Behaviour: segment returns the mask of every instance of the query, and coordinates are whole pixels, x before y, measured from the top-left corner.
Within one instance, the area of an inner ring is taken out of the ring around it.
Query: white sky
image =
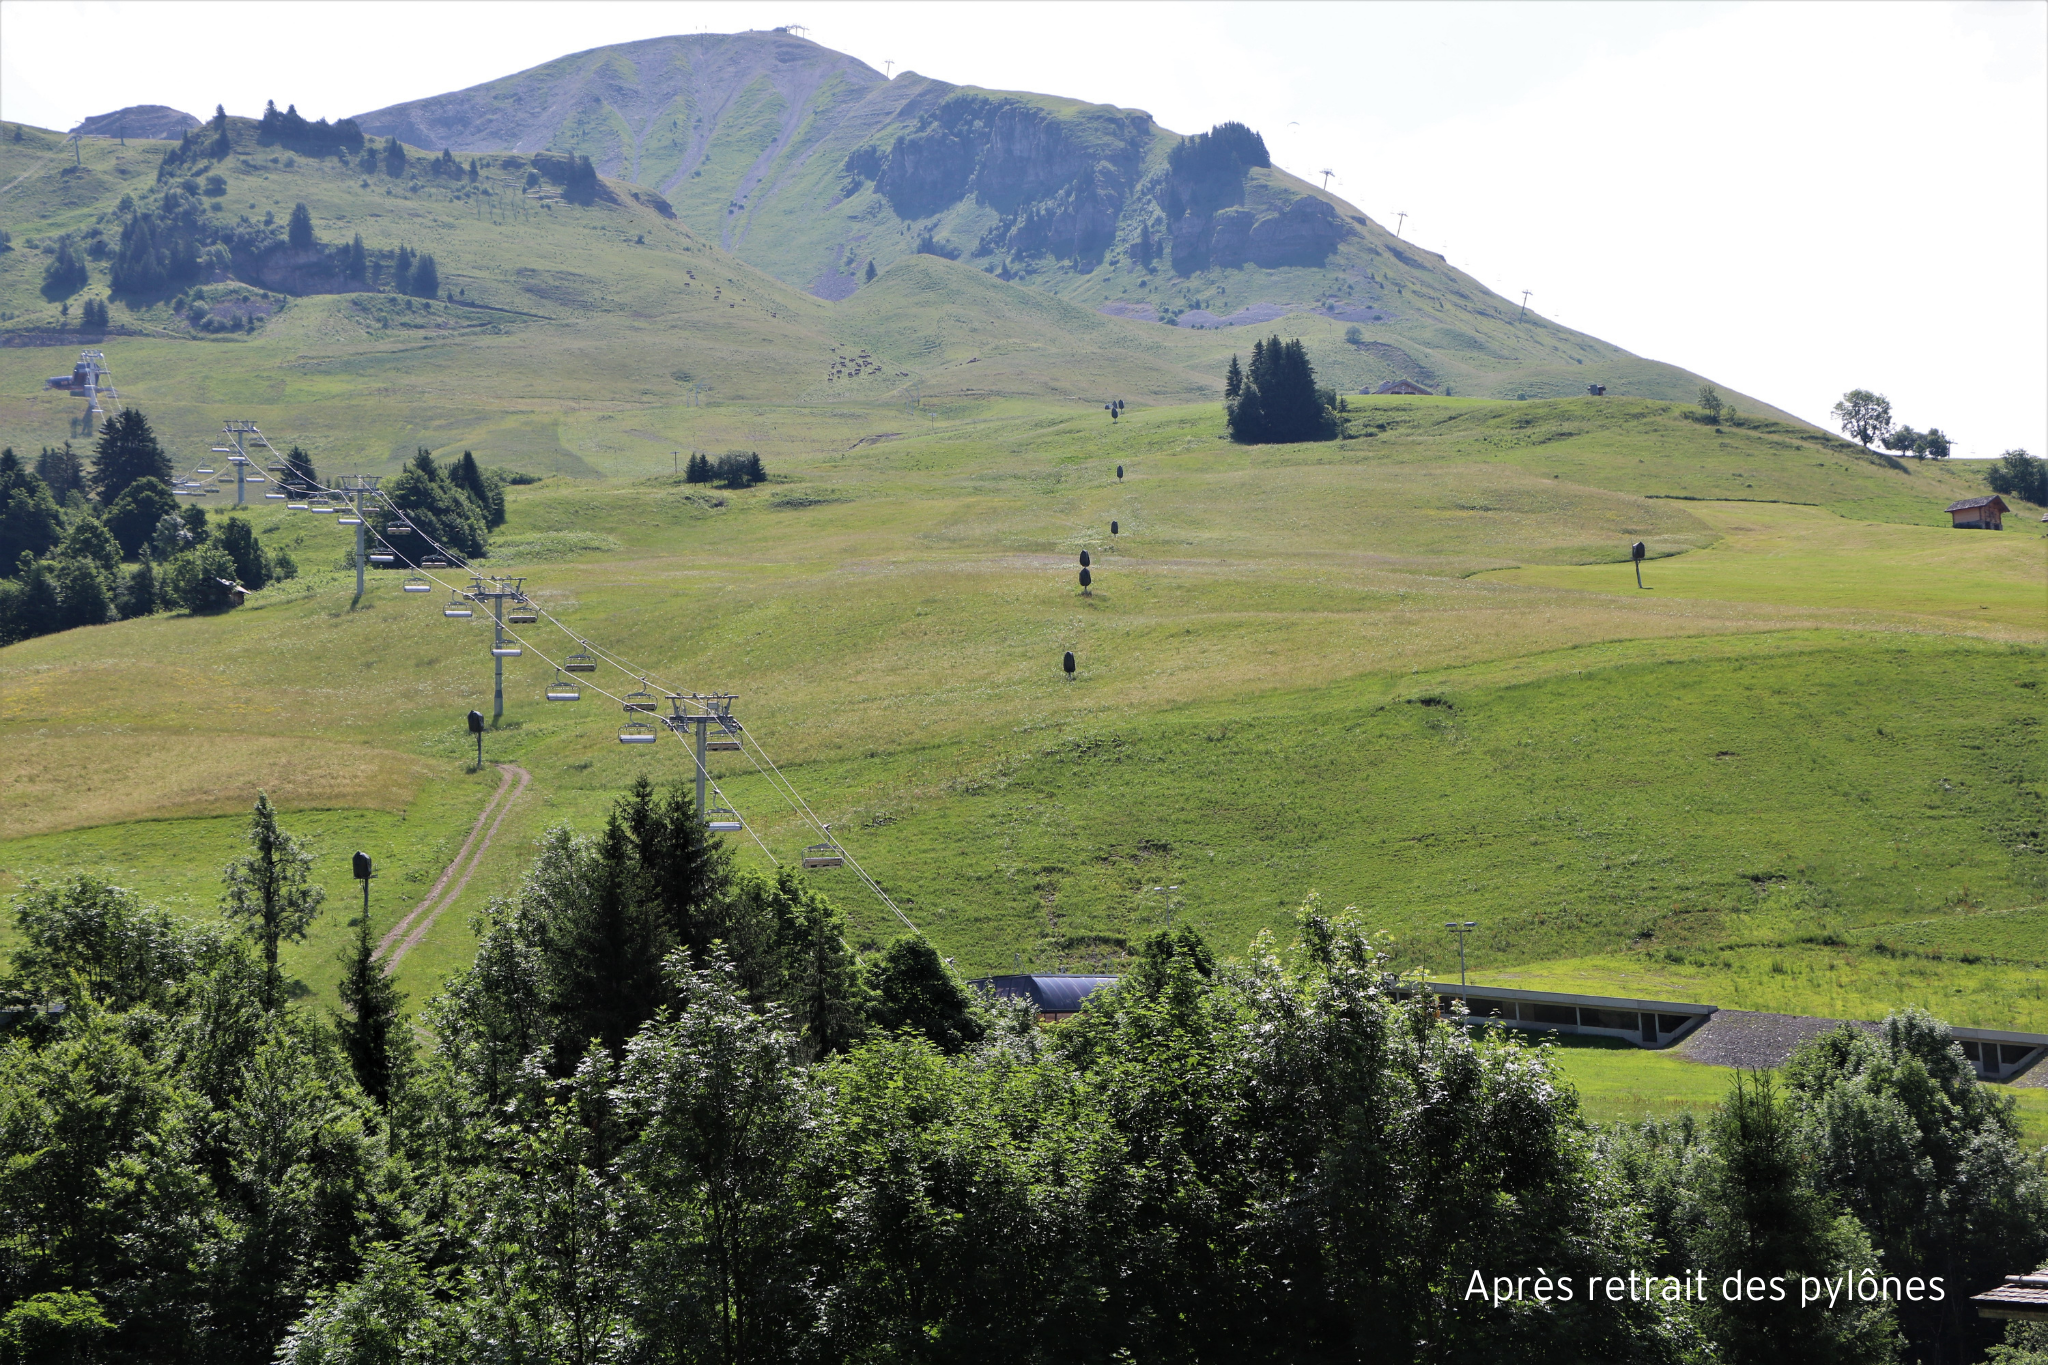
[[[0,118],[60,129],[124,104],[163,103],[205,116],[217,102],[251,115],[270,97],[311,117],[337,117],[485,81],[575,50],[668,33],[809,25],[811,38],[870,62],[965,84],[1041,91],[1140,108],[1184,133],[1236,118],[1263,131],[1278,163],[1306,177],[1331,166],[1337,189],[1381,221],[1407,210],[1406,235],[1558,320],[1645,355],[1683,365],[1817,421],[1853,385],[1887,393],[1899,421],[1949,431],[1962,455],[1993,455],[2014,444],[2048,454],[2048,2],[1979,3],[1067,3],[688,3],[534,0],[487,3],[149,3],[0,0]]]

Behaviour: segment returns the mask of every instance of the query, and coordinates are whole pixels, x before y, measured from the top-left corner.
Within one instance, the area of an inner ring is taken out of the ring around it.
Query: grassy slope
[[[580,629],[688,686],[741,691],[743,715],[854,847],[963,966],[1070,965],[1114,957],[1118,940],[1180,915],[1237,949],[1312,889],[1370,907],[1419,965],[1445,965],[1430,928],[1448,913],[1485,920],[1474,971],[1573,981],[1604,963],[1719,1002],[1867,1014],[1909,997],[1984,1023],[2039,1021],[2048,1012],[2022,968],[1879,953],[1873,933],[1968,932],[1967,916],[2039,905],[2038,788],[2038,619],[1975,608],[2030,579],[2021,539],[1942,533],[1943,574],[1903,608],[1872,574],[1860,599],[1742,601],[1512,582],[1516,562],[1616,577],[1627,538],[1708,549],[1652,562],[1653,577],[1720,554],[1770,582],[1775,559],[1743,548],[1751,505],[1642,496],[1725,487],[1840,507],[1792,509],[1844,529],[1844,554],[1883,563],[1931,534],[1919,526],[1961,481],[1952,470],[1891,470],[1817,438],[1758,428],[1715,433],[1656,404],[1370,401],[1345,444],[1246,451],[1215,440],[1213,408],[1137,411],[1119,424],[1050,412],[920,424],[896,440],[806,453],[802,410],[755,409],[780,480],[709,509],[666,480],[555,480],[516,492],[499,556]],[[11,646],[0,686],[16,832],[5,865],[19,875],[81,859],[125,817],[235,811],[261,781],[298,806],[420,809],[465,750],[452,724],[488,681],[478,634],[383,586],[353,614],[340,577],[316,578],[221,619],[138,621]],[[677,772],[677,754],[621,751],[599,706],[542,708],[538,660],[513,666],[511,728],[491,744],[537,773],[527,833],[556,817],[588,825],[634,771]],[[160,760],[82,787],[53,777],[81,742],[105,742],[111,719]],[[756,779],[720,769],[736,801],[785,857],[803,837]],[[263,509],[256,519],[314,563],[333,530]],[[844,873],[826,878],[869,936],[886,926]],[[1072,587],[1073,553],[1099,553],[1093,594]],[[2025,915],[1994,914],[2002,930],[2036,958]],[[264,753],[334,753],[335,762],[262,765]],[[1052,667],[1065,646],[1084,664],[1071,686]],[[205,661],[163,688],[164,658]],[[582,458],[634,465],[595,442]]]
[[[2038,711],[2040,547],[2026,530],[1998,538],[1939,530],[1942,504],[1972,487],[1963,471],[1885,461],[1766,415],[1717,432],[1662,401],[1363,400],[1344,443],[1245,450],[1220,441],[1215,406],[1136,408],[1111,426],[1098,402],[1198,394],[1245,336],[1126,323],[933,257],[911,257],[841,306],[795,294],[629,198],[584,209],[521,194],[518,168],[487,157],[484,197],[266,158],[229,167],[233,213],[311,204],[323,236],[434,250],[452,287],[540,318],[356,296],[294,300],[252,339],[110,341],[122,387],[186,453],[230,414],[309,445],[325,469],[386,468],[421,442],[563,477],[516,492],[496,558],[581,629],[687,687],[736,689],[749,724],[947,951],[972,969],[1113,959],[1120,939],[1180,915],[1238,948],[1312,889],[1370,906],[1416,964],[1444,965],[1431,926],[1448,912],[1486,921],[1473,963],[1483,979],[1571,982],[1843,1015],[1913,999],[1978,1023],[2044,1023]],[[488,683],[480,636],[384,583],[354,612],[342,576],[319,570],[223,619],[156,618],[20,644],[0,655],[7,879],[102,866],[197,911],[255,788],[277,795],[337,858],[358,840],[394,868],[387,923],[482,801],[453,723]],[[561,817],[587,825],[636,770],[676,771],[676,754],[620,750],[602,705],[542,708],[538,657],[512,666],[510,725],[491,745],[537,774],[491,865],[406,970],[416,996],[467,950],[461,915],[516,875],[520,840]],[[17,330],[51,321],[29,237],[83,228],[154,171],[150,149],[85,143],[85,169],[57,178],[54,137],[0,144],[1,201],[19,249],[0,258],[0,306]],[[66,354],[0,347],[0,440],[24,448],[61,438],[76,402],[36,388]],[[778,480],[711,505],[664,478],[674,448],[760,448]],[[261,507],[257,525],[316,571],[342,550],[338,532]],[[736,801],[785,857],[804,837],[753,777],[720,771]],[[319,993],[347,922],[332,915],[293,961]],[[845,873],[826,876],[867,936],[887,928]],[[1335,321],[1301,328],[1329,372],[1348,364]],[[115,308],[117,324],[173,331],[169,310]],[[1622,557],[1639,537],[1655,555],[1640,593]],[[848,381],[833,362],[865,351],[884,372]],[[1096,591],[1077,594],[1073,555],[1097,554]],[[119,744],[122,762],[79,766],[80,751]],[[1083,662],[1071,686],[1052,666],[1066,647]]]

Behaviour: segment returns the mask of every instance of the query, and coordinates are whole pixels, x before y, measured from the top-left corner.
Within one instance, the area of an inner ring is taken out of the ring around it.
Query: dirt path
[[[509,810],[531,782],[531,773],[515,764],[497,764],[502,779],[480,814],[464,844],[422,901],[381,939],[373,956],[384,957],[386,973],[394,971],[402,958],[421,941],[439,915],[457,900],[477,869]],[[452,878],[455,885],[443,895]]]

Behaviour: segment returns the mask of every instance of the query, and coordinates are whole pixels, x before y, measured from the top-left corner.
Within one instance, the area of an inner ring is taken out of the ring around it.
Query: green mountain
[[[834,302],[854,294],[871,261],[881,270],[910,255],[930,255],[1124,319],[1236,334],[1240,327],[1298,332],[1310,316],[1357,337],[1318,361],[1344,387],[1367,388],[1399,378],[1460,395],[1537,398],[1584,393],[1590,383],[1635,396],[1690,400],[1699,378],[1524,312],[1439,256],[1403,242],[1349,203],[1272,165],[1261,138],[1237,124],[1183,138],[1139,111],[1030,93],[981,90],[906,72],[890,80],[853,58],[782,31],[682,36],[591,49],[483,85],[356,115],[364,131],[436,150],[570,154],[588,157],[601,174],[658,192],[696,234],[790,286]]]

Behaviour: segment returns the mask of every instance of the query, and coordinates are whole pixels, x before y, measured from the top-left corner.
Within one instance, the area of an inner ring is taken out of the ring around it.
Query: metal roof
[[[2048,1320],[2048,1274],[2037,1272],[2030,1274],[2005,1276],[2005,1284],[1971,1298],[1981,1317],[2027,1320]]]
[[[1476,985],[1462,986],[1450,983],[1424,982],[1426,988],[1438,996],[1506,1000],[1537,1003],[1550,1003],[1674,1014],[1711,1015],[1719,1008],[1710,1004],[1664,1001]]]
[[[974,979],[970,985],[989,987],[1000,998],[1029,997],[1042,1013],[1070,1013],[1078,1011],[1087,997],[1095,991],[1115,984],[1120,978],[1106,975],[1049,975],[1023,974]]]
[[[1951,513],[1961,510],[1967,510],[1995,505],[2002,511],[2010,510],[1998,495],[1992,495],[1956,501],[1943,510]]]

